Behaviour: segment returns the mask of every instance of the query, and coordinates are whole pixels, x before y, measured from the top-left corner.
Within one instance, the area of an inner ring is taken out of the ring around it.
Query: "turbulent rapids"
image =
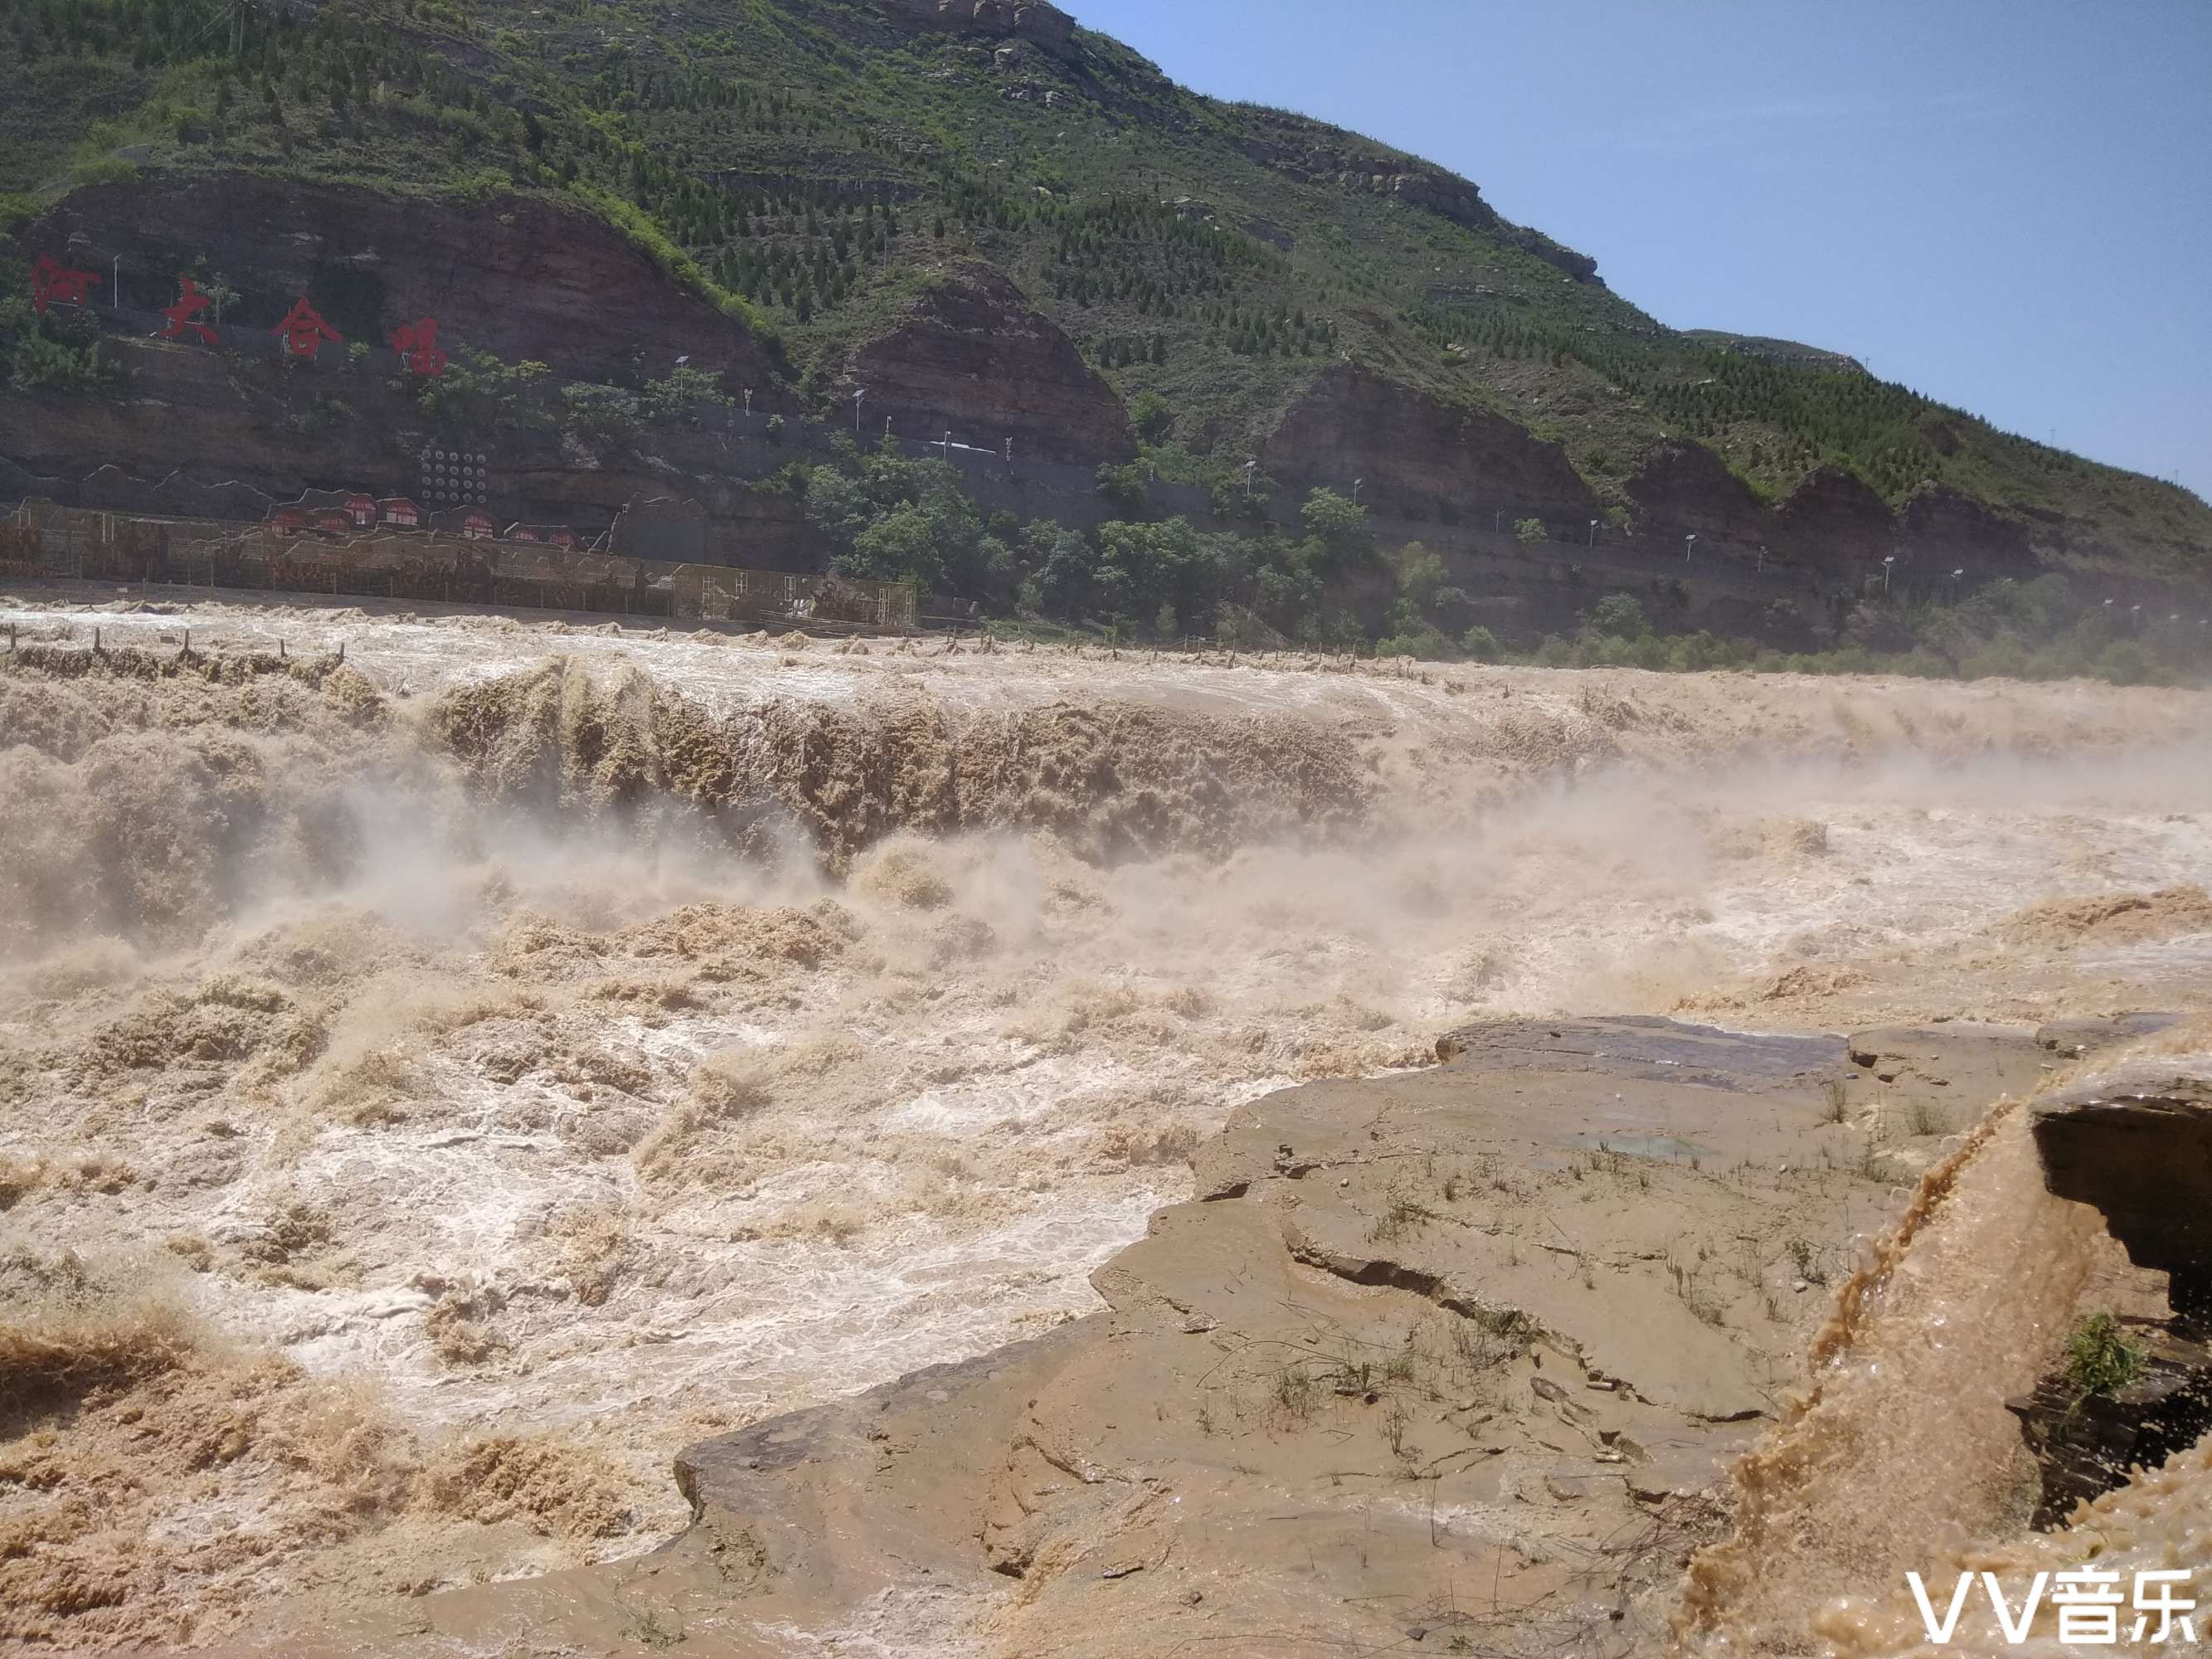
[[[0,1641],[181,1644],[224,1637],[279,1596],[345,1602],[637,1555],[685,1522],[668,1465],[680,1444],[1044,1330],[1097,1304],[1085,1276],[1190,1188],[1190,1154],[1239,1105],[1290,1083],[1425,1066],[1440,1032],[1485,1014],[1674,1013],[1735,1028],[1817,1029],[2212,1007],[2212,713],[2196,694],[2080,687],[1382,668],[1307,659],[1186,659],[566,630],[507,622],[205,608],[188,614],[26,609],[0,676]],[[1900,1573],[1947,1549],[2031,1553],[2017,1426],[1995,1402],[2045,1370],[2098,1259],[2095,1212],[2043,1194],[2021,1119],[2001,1112],[1937,1161],[1896,1153],[1881,1178],[1929,1184],[1814,1355],[1818,1382],[1741,1475],[1735,1538],[1699,1558],[1683,1612],[1685,1638],[1761,1650],[1904,1651]],[[2199,1455],[2160,1476],[2159,1513],[2203,1516],[2212,1484]],[[2115,1529],[2143,1511],[2141,1491],[2105,1500]],[[1981,1390],[1984,1416],[1915,1407]]]
[[[1909,1572],[1937,1587],[1930,1605],[1943,1611],[1960,1574],[1995,1573],[2016,1609],[2037,1572],[2118,1571],[2131,1591],[2137,1571],[2199,1575],[2212,1542],[2212,1438],[2075,1513],[2063,1531],[2029,1535],[2020,1524],[2033,1506],[2033,1472],[2003,1402],[2058,1366],[2070,1318],[2106,1260],[2097,1212],[2046,1193],[2022,1109],[2010,1102],[1994,1109],[1948,1160],[1925,1176],[1903,1219],[1839,1295],[1837,1311],[1812,1348],[1812,1381],[1764,1445],[1735,1470],[1738,1505],[1735,1534],[1692,1565],[1684,1629],[1713,1650],[1802,1651],[1808,1632],[1825,1651],[1858,1656],[1942,1653],[1906,1587]],[[2010,1638],[1978,1594],[1953,1638],[1956,1651],[2063,1654],[2056,1604]],[[2075,1067],[2076,1080],[2121,1076],[2142,1055],[2179,1062],[2196,1076],[2212,1067],[2212,1022],[2200,1021]]]

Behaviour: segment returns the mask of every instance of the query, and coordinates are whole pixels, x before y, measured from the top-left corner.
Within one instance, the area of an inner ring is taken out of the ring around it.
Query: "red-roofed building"
[[[409,499],[394,497],[384,500],[377,504],[381,522],[386,526],[397,528],[415,529],[420,526],[422,516],[420,509]]]
[[[505,539],[516,543],[539,544],[544,539],[534,527],[519,524],[508,527]]]
[[[566,549],[573,549],[577,544],[577,538],[572,529],[565,526],[554,527],[547,538],[553,545]]]
[[[320,508],[308,514],[308,526],[319,532],[349,535],[356,527],[352,515],[343,508]]]
[[[377,505],[373,499],[361,494],[352,494],[348,496],[343,507],[356,527],[365,529],[373,527],[377,521],[378,514]]]
[[[299,534],[307,527],[307,514],[302,508],[294,506],[271,509],[268,520],[270,527],[280,535],[289,536]]]
[[[461,534],[467,539],[486,539],[495,538],[497,532],[496,524],[486,513],[472,510],[462,520]]]

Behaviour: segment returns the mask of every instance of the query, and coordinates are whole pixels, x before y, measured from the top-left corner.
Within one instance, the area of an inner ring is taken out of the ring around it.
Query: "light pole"
[[[1254,479],[1257,464],[1255,459],[1249,459],[1244,465],[1248,506],[1252,498],[1254,490]]]
[[[120,259],[119,254],[113,258],[111,287],[111,312],[116,312],[120,310],[119,289],[119,270]]]
[[[1758,560],[1754,574],[1763,574],[1764,563],[1768,553],[1767,546],[1761,544],[1759,549]]]
[[[1503,519],[1504,509],[1500,508],[1494,516],[1494,533],[1503,534]]]
[[[1686,546],[1685,559],[1686,564],[1690,562],[1698,535],[1694,532],[1686,535]]]
[[[1960,585],[1965,571],[1962,567],[1950,573],[1954,586],[1954,604],[1957,604],[1960,588]]]
[[[1600,520],[1594,519],[1589,521],[1589,545],[1594,549],[1595,536]]]
[[[948,428],[944,434],[940,443],[941,459],[949,465],[949,454],[951,434]]]
[[[857,436],[860,429],[861,405],[866,395],[865,388],[856,388],[854,393],[854,430]]]
[[[1352,489],[1352,503],[1356,507],[1359,505],[1361,493],[1364,487],[1364,478],[1355,480]]]
[[[1897,556],[1886,556],[1882,562],[1883,576],[1883,592],[1886,597],[1889,593],[1892,572]]]
[[[748,387],[744,389],[743,394],[745,416],[750,420],[754,389]]]

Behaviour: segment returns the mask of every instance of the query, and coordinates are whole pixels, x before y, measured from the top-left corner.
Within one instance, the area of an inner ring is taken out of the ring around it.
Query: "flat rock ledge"
[[[1894,1218],[1903,1188],[2000,1094],[2027,1095],[2045,1075],[2051,1055],[2029,1029],[1955,1024],[1838,1035],[1747,1035],[1657,1018],[1486,1022],[1449,1034],[1432,1069],[1291,1088],[1242,1108],[1195,1158],[1194,1200],[1169,1207],[1092,1278],[1104,1307],[1038,1339],[685,1449],[677,1467],[696,1524],[661,1557],[664,1594],[691,1582],[697,1616],[761,1629],[865,1630],[891,1650],[985,1639],[993,1651],[1169,1656],[1203,1644],[1298,1650],[1660,1651],[1681,1562],[1726,1521],[1726,1470],[1778,1411],[1856,1246]]]

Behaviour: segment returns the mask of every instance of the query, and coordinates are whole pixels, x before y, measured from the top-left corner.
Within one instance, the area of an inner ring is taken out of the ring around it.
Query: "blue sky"
[[[1123,40],[1197,90],[1291,107],[1420,154],[1474,179],[1499,211],[1594,256],[1613,289],[1667,324],[1781,336],[1856,355],[1879,373],[2028,435],[2179,482],[2212,498],[2212,0],[1701,0],[1674,5],[1616,0],[1063,0],[1084,23]]]

